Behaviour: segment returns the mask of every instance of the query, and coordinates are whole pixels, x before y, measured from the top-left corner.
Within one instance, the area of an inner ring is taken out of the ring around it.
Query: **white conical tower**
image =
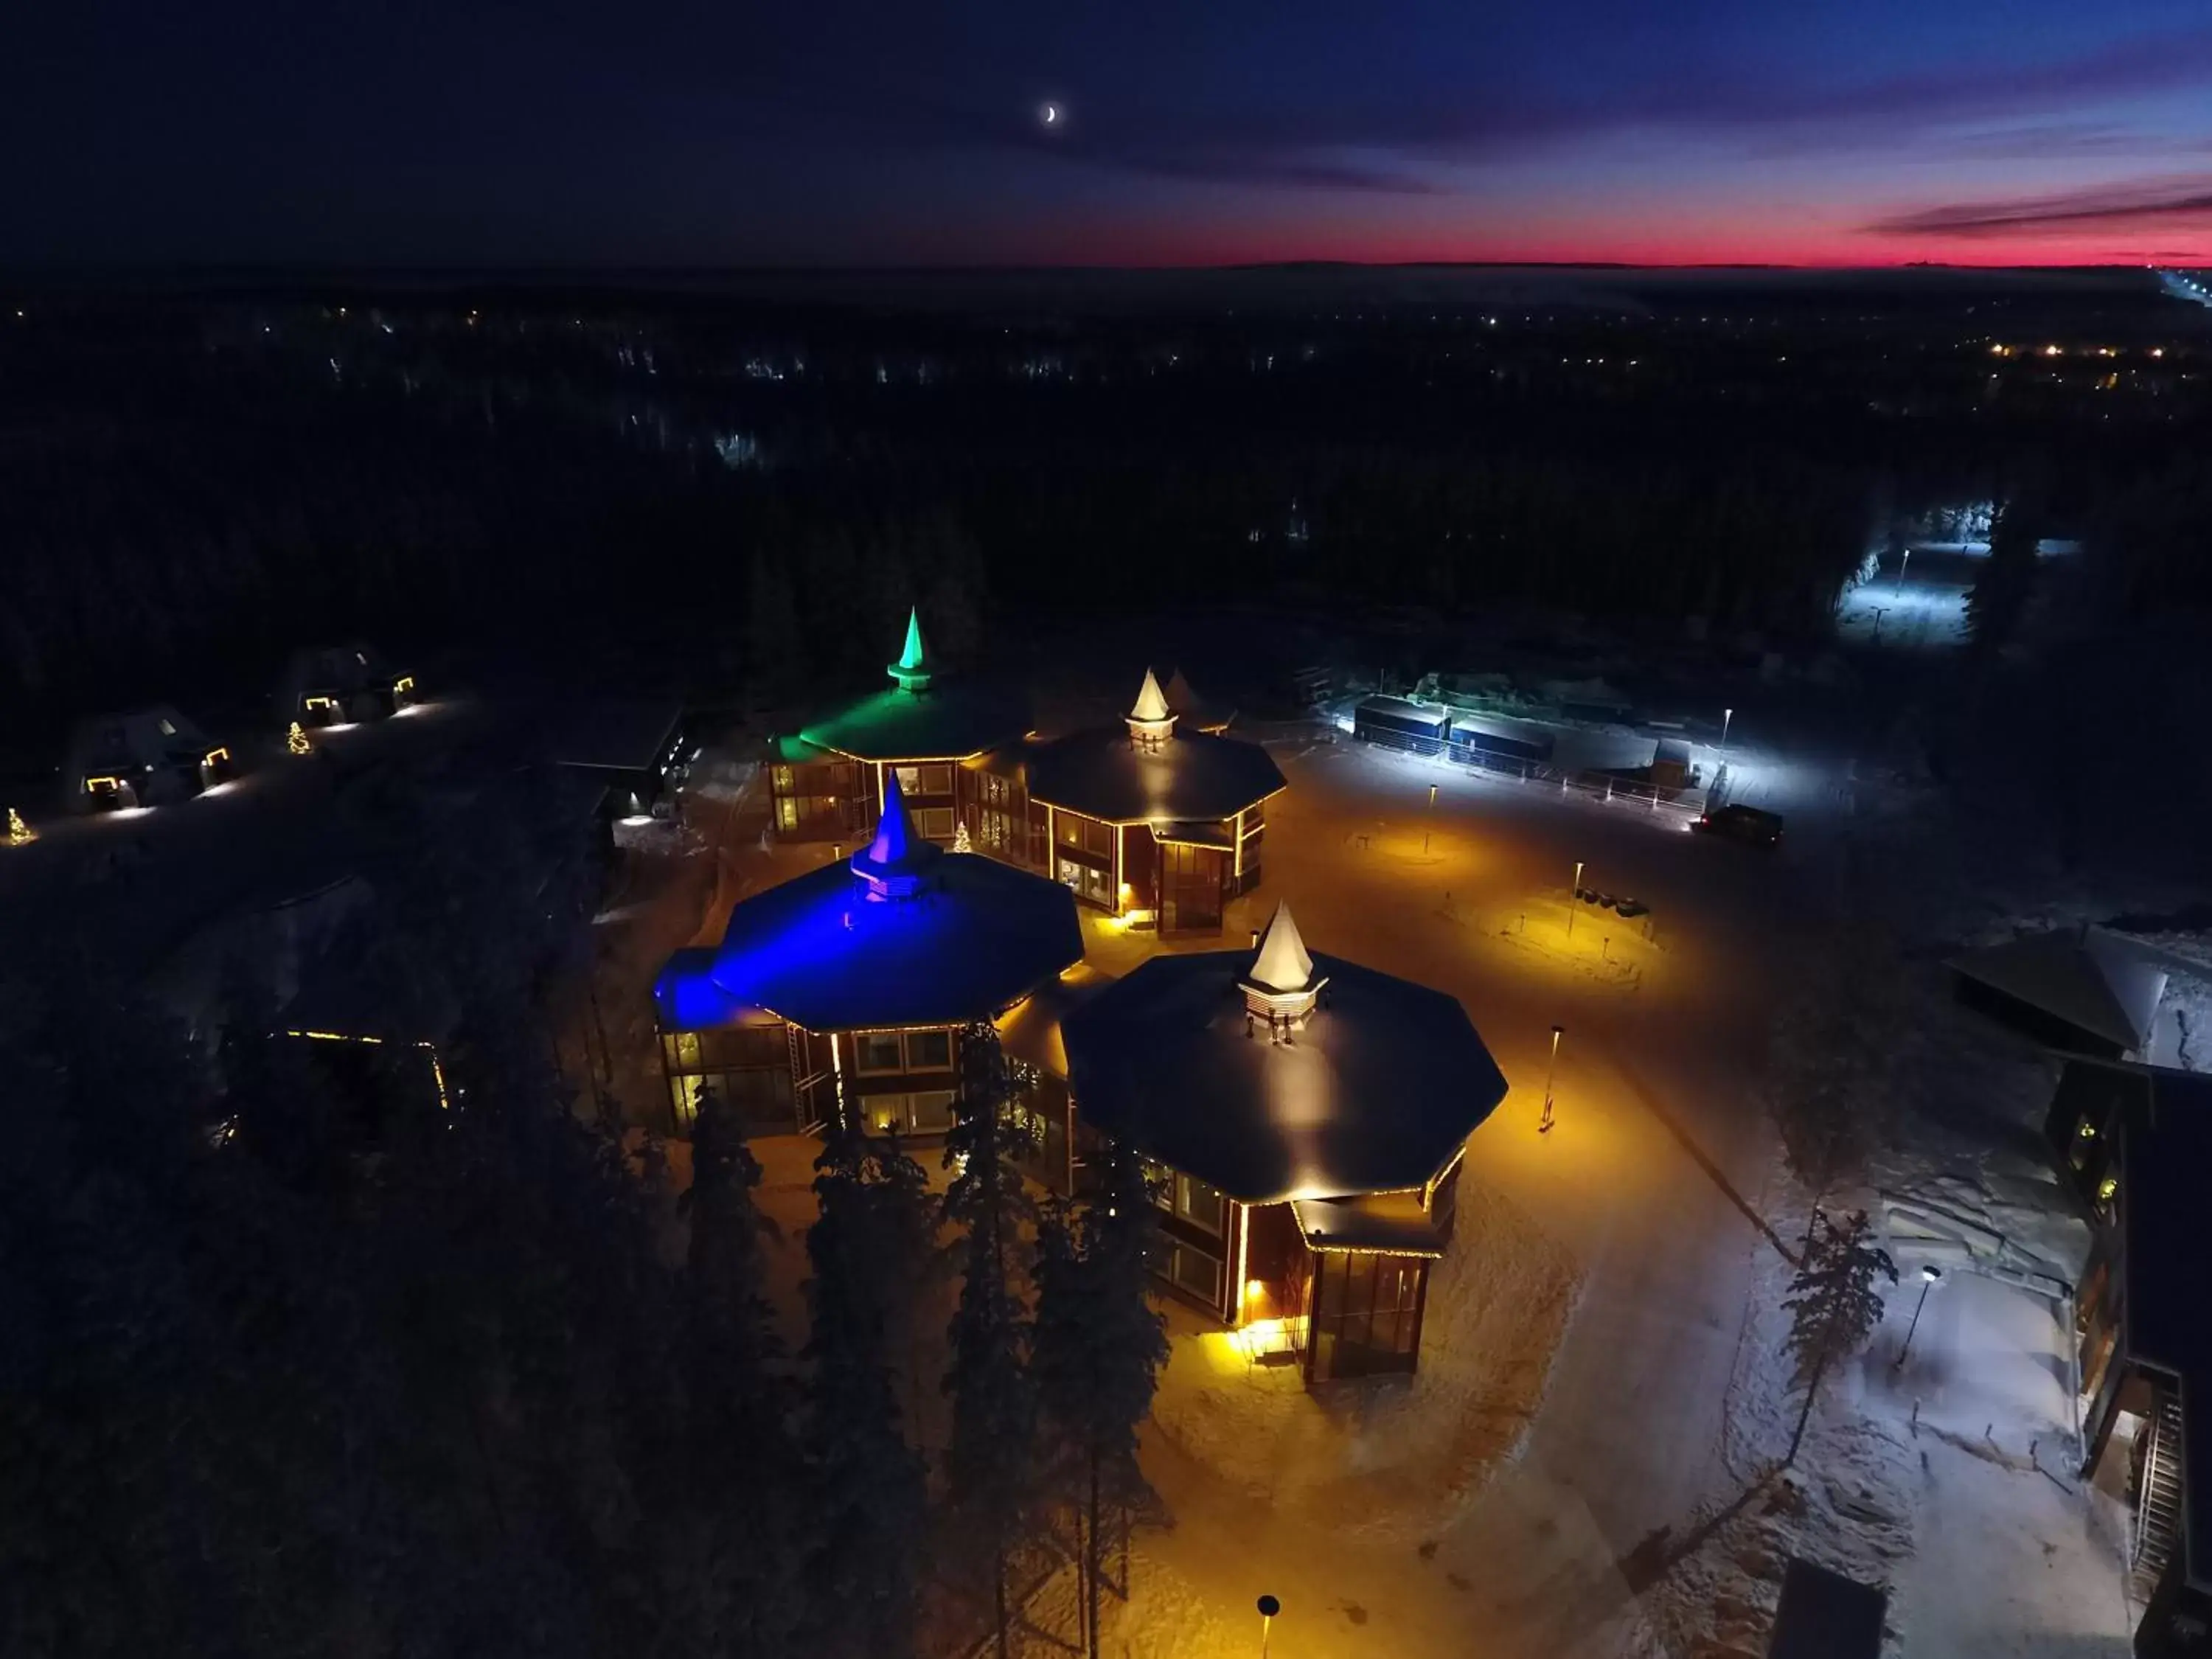
[[[1280,902],[1261,940],[1252,964],[1241,981],[1249,1012],[1277,1021],[1299,1022],[1312,1012],[1326,979],[1316,977],[1314,964],[1286,902]]]
[[[1164,744],[1171,736],[1176,716],[1169,705],[1152,670],[1148,666],[1135,704],[1125,718],[1133,743],[1141,748],[1156,749]]]

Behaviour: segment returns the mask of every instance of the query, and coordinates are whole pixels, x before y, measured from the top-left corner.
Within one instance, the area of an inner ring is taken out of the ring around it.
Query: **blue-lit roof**
[[[945,854],[914,836],[894,792],[878,841],[849,862],[835,863],[747,899],[734,907],[720,949],[677,952],[656,981],[655,997],[665,1027],[700,1030],[724,1023],[746,1008],[762,1008],[815,1030],[951,1024],[993,1016],[1082,957],[1084,944],[1073,896],[1064,886],[976,854]],[[894,893],[914,886],[904,896],[884,896],[887,874]]]
[[[1331,1197],[1417,1188],[1436,1175],[1506,1094],[1507,1084],[1461,1004],[1449,994],[1319,952],[1310,952],[1313,975],[1327,982],[1319,1006],[1286,1047],[1271,1042],[1264,1022],[1249,1036],[1241,980],[1254,965],[1253,951],[1155,957],[1069,1012],[1061,1024],[1071,1087],[1083,1117],[1154,1157],[1246,1202]]]

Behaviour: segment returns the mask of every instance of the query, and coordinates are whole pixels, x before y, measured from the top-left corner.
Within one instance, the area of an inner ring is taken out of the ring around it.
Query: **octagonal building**
[[[977,855],[947,853],[915,832],[896,769],[890,771],[874,840],[860,852],[741,901],[733,908],[720,947],[677,951],[656,979],[653,994],[674,1129],[688,1133],[701,1087],[715,1086],[759,1131],[802,1131],[828,1120],[842,1098],[865,1128],[915,1135],[937,1134],[950,1127],[963,1027],[998,1015],[1082,959],[1083,939],[1073,895],[1054,882]]]
[[[1233,1328],[1265,1322],[1314,1381],[1415,1369],[1430,1268],[1450,1241],[1459,1164],[1468,1138],[1504,1097],[1508,1085],[1460,1002],[1444,993],[1334,957],[1308,951],[1286,904],[1279,907],[1256,950],[1155,957],[1067,1011],[1057,1029],[1079,1146],[1101,1133],[1134,1147],[1156,1166],[1164,1238],[1157,1270],[1176,1291]]]

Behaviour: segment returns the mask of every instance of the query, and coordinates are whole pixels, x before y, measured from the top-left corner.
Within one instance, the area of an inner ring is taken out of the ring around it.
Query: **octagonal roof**
[[[993,1017],[1082,957],[1084,945],[1073,895],[1060,884],[975,854],[944,854],[915,836],[894,779],[876,841],[848,862],[836,862],[744,900],[734,907],[719,950],[678,951],[655,982],[655,998],[666,1029],[696,1030],[719,1026],[748,1008],[763,1009],[812,1030],[829,1030],[954,1024]]]
[[[1254,974],[1255,951],[1155,957],[1067,1013],[1061,1026],[1072,1091],[1085,1117],[1150,1155],[1249,1203],[1416,1188],[1437,1175],[1503,1098],[1508,1085],[1462,1006],[1447,994],[1319,951],[1310,952],[1312,977],[1326,982],[1318,1006],[1285,1044],[1272,1041],[1265,1022],[1249,1022],[1240,983]]]

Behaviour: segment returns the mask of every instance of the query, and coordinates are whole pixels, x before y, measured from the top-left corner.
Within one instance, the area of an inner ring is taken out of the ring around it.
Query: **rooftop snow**
[[[1964,952],[1947,963],[1959,975],[2014,999],[2126,1052],[2142,1049],[2147,1041],[2166,985],[2166,973],[2120,937],[2094,927],[2080,932],[2055,931],[2022,937],[1997,945]]]
[[[1031,798],[1108,822],[1220,821],[1260,802],[1287,787],[1273,759],[1260,745],[1200,732],[1175,732],[1156,748],[1140,748],[1121,727],[1082,732],[1040,745],[1030,752],[1026,765]]]
[[[1448,994],[1325,954],[1312,955],[1313,971],[1329,981],[1319,1007],[1288,1045],[1248,1024],[1239,981],[1250,974],[1257,952],[1241,951],[1153,957],[1066,1016],[1062,1030],[1073,1091],[1084,1116],[1158,1158],[1249,1203],[1414,1188],[1433,1177],[1506,1094],[1506,1083],[1462,1006]]]

